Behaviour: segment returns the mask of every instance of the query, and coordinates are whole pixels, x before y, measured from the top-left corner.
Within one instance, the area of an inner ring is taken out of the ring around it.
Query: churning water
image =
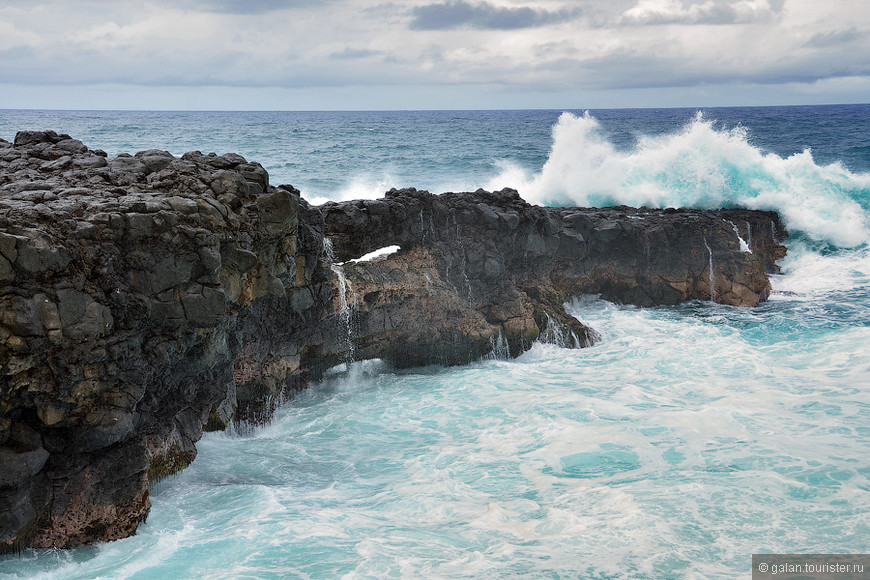
[[[380,196],[389,187],[413,186],[434,191],[514,187],[529,201],[561,205],[738,206],[778,210],[793,234],[771,300],[752,310],[697,302],[676,307],[637,309],[580,296],[568,310],[602,334],[597,346],[575,351],[539,344],[516,360],[486,360],[461,368],[430,368],[399,372],[377,361],[357,363],[299,394],[279,411],[273,423],[247,436],[209,433],[198,445],[200,455],[189,469],[154,486],[151,516],[134,537],[104,545],[65,551],[29,551],[0,559],[1,578],[723,578],[748,577],[752,552],[867,553],[870,549],[870,255],[867,242],[870,201],[870,106],[737,109],[600,111],[281,113],[0,112],[0,137],[12,140],[15,130],[54,128],[113,154],[155,147],[169,150],[236,151],[265,165],[275,183],[293,183],[309,200]]]

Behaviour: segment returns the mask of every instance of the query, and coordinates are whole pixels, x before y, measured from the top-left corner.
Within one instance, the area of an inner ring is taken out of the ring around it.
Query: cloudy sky
[[[866,0],[129,0],[0,0],[0,108],[121,109],[425,109],[574,108],[849,103],[870,101],[870,10]]]

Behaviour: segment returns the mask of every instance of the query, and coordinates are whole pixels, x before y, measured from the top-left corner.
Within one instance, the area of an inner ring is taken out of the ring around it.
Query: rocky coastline
[[[775,213],[737,209],[552,208],[529,205],[513,190],[434,194],[413,189],[391,190],[383,198],[310,206],[291,185],[272,186],[263,167],[236,154],[188,153],[180,157],[156,149],[112,158],[65,134],[27,131],[0,145],[0,551],[73,546],[128,537],[148,515],[150,484],[191,464],[202,431],[226,429],[230,422],[262,422],[291,393],[340,363],[380,357],[396,367],[463,364],[486,355],[517,356],[539,339],[571,348],[593,345],[597,332],[567,314],[562,304],[573,296],[592,293],[617,303],[652,306],[702,300],[752,308],[767,298],[787,234]],[[359,258],[390,245],[397,251],[368,261]]]

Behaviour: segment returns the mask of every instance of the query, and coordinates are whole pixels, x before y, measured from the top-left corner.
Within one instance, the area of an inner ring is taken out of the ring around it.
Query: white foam
[[[830,255],[823,255],[802,244],[791,244],[789,252],[782,263],[783,274],[770,277],[774,293],[772,299],[812,298],[832,292],[853,290],[870,285],[870,247],[847,252],[840,252]]]
[[[729,220],[729,222],[733,229],[738,239],[738,242],[740,246],[741,251],[747,253],[753,253],[751,249],[745,239],[741,236],[738,228],[736,224],[735,224]]]
[[[522,196],[533,203],[548,205],[574,205],[599,207],[623,204],[635,206],[715,208],[733,206],[779,211],[789,229],[803,231],[811,237],[842,247],[853,247],[870,240],[867,212],[852,198],[870,194],[870,174],[852,174],[839,164],[817,165],[808,150],[785,158],[761,150],[750,143],[745,129],[719,130],[700,114],[678,132],[662,136],[641,136],[635,149],[627,152],[618,151],[603,135],[598,121],[587,113],[583,117],[564,112],[553,129],[553,143],[548,160],[538,174],[530,175],[518,167],[505,164],[501,174],[487,185],[490,190],[508,186],[517,188]]]
[[[381,199],[387,191],[396,185],[397,179],[387,173],[378,176],[367,174],[359,175],[343,188],[335,193],[328,196],[315,196],[307,200],[313,205],[319,205],[331,201],[341,202],[362,199]]]
[[[392,245],[377,249],[362,256],[356,259],[348,260],[351,262],[361,262],[374,261],[392,255],[400,250],[400,246],[396,245]]]

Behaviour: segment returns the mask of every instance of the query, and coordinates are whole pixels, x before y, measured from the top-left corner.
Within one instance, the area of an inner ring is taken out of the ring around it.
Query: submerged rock
[[[681,210],[542,208],[529,205],[513,190],[435,195],[417,190],[389,191],[384,199],[309,206],[292,186],[272,186],[264,168],[237,155],[189,153],[180,158],[156,149],[110,159],[69,136],[48,132],[20,132],[13,143],[0,143],[0,552],[26,547],[67,547],[129,536],[149,513],[149,483],[181,470],[193,460],[203,429],[223,429],[232,421],[263,421],[290,392],[340,362],[382,357],[397,366],[465,363],[494,351],[515,357],[538,339],[578,348],[595,342],[596,332],[565,313],[562,303],[573,295],[592,293],[617,302],[645,306],[699,299],[752,307],[770,293],[767,275],[785,251],[779,243],[785,234],[775,214],[740,210],[703,211]],[[352,261],[374,250],[395,245],[398,252],[369,261]]]

